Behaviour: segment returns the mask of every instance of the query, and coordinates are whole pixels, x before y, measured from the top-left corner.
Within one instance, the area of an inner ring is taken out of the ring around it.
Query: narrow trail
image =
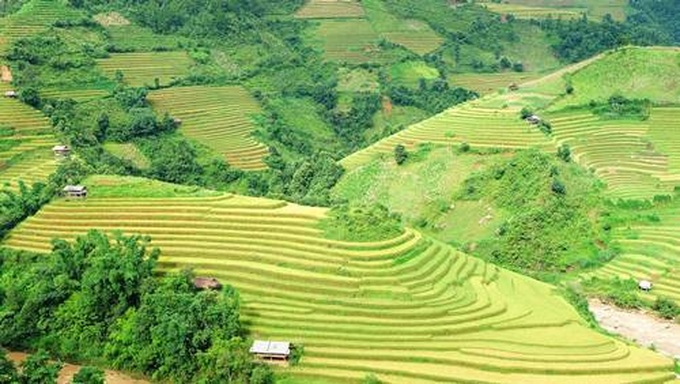
[[[626,310],[604,303],[599,300],[594,299],[589,301],[589,309],[594,315],[599,324],[607,331],[620,335],[644,347],[649,347],[653,346],[659,353],[674,358],[680,356],[680,325],[668,320],[661,319],[641,310]]]
[[[149,384],[147,380],[136,379],[116,371],[106,370],[105,372],[107,384]],[[58,377],[57,384],[69,384],[76,373],[80,370],[81,366],[65,363]],[[8,355],[10,359],[16,364],[18,364],[26,359],[29,354],[17,352],[10,352]]]

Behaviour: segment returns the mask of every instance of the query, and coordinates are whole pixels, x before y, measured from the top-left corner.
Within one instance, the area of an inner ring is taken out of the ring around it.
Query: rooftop
[[[288,356],[290,353],[290,342],[280,341],[275,341],[255,340],[252,345],[250,349],[250,353],[260,354],[277,355]]]
[[[84,186],[80,185],[68,185],[63,188],[64,193],[65,192],[84,192],[88,189]]]

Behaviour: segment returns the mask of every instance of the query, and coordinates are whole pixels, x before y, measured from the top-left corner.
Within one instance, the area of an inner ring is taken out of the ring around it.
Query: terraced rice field
[[[136,86],[153,85],[157,77],[162,85],[167,85],[173,80],[181,77],[187,74],[193,62],[185,52],[141,52],[139,53],[125,53],[111,54],[110,58],[98,60],[98,65],[108,77],[114,78],[117,71],[121,71],[124,75],[124,82],[132,86]]]
[[[172,35],[161,35],[153,33],[150,29],[134,25],[114,25],[106,27],[109,33],[111,43],[120,50],[151,51],[161,48],[168,50],[173,50],[178,49],[181,44],[185,39],[180,36]]]
[[[29,107],[14,99],[0,97],[0,126],[5,131],[0,140],[0,185],[9,184],[15,188],[19,179],[29,184],[38,181],[45,181],[50,174],[56,169],[57,165],[51,149],[57,142],[51,134],[51,127],[49,121],[40,112]],[[0,95],[10,88],[7,84],[1,83],[0,88]]]
[[[12,41],[45,31],[56,21],[71,18],[75,18],[81,16],[79,12],[66,6],[61,1],[47,0],[30,0],[16,13],[4,18],[0,18],[0,54],[4,53]]]
[[[356,18],[364,16],[364,11],[360,2],[353,0],[310,0],[294,15],[299,18]]]
[[[615,20],[622,21],[625,19],[625,15],[628,4],[628,0],[505,0],[501,4],[497,4],[490,1],[486,3],[492,10],[497,7],[517,8],[516,12],[521,14],[524,8],[530,8],[537,9],[535,17],[544,17],[552,11],[553,17],[562,13],[567,17],[570,12],[586,13],[591,20],[601,20],[606,14],[610,14]],[[497,12],[508,13],[502,12],[503,8]]]
[[[513,15],[517,18],[524,19],[531,19],[546,18],[550,17],[554,18],[569,19],[577,18],[583,16],[581,15],[588,12],[587,8],[557,8],[526,6],[517,4],[497,3],[490,3],[492,2],[483,4],[492,12],[506,15],[510,14]]]
[[[302,364],[289,371],[302,376],[359,379],[372,372],[388,383],[481,382],[532,383],[581,383],[585,380],[601,383],[641,381],[662,382],[673,378],[673,362],[646,350],[635,348],[590,330],[577,315],[549,286],[474,259],[409,229],[395,238],[372,243],[351,243],[325,239],[315,225],[326,211],[277,201],[229,195],[154,198],[136,197],[124,188],[120,198],[98,197],[97,180],[90,180],[91,196],[85,201],[56,200],[12,231],[4,245],[32,251],[49,251],[51,237],[73,238],[91,228],[148,234],[162,251],[160,266],[164,271],[194,266],[200,274],[211,275],[235,286],[243,296],[242,314],[256,337],[290,340],[306,346]],[[114,190],[115,179],[105,181]]]
[[[680,185],[680,172],[672,170],[669,166],[669,155],[677,161],[679,153],[671,151],[680,141],[680,132],[673,128],[673,119],[680,119],[680,109],[654,109],[649,121],[615,120],[602,120],[587,111],[576,113],[572,112],[561,114],[548,115],[548,119],[553,126],[553,136],[557,144],[565,143],[569,144],[578,162],[592,170],[608,184],[607,192],[612,198],[649,199],[658,194],[669,194],[676,185]],[[660,149],[664,147],[672,152],[666,153]],[[653,128],[654,135],[649,134]]]
[[[196,140],[224,156],[231,166],[246,170],[258,170],[267,169],[262,159],[269,154],[267,147],[259,143],[252,137],[252,133],[255,128],[251,115],[260,112],[260,107],[244,88],[237,86],[213,87],[198,86],[194,87],[171,88],[153,92],[149,95],[149,100],[155,108],[161,111],[166,111],[173,116],[182,120],[180,131],[185,135]]]
[[[322,20],[317,28],[315,35],[319,40],[319,46],[324,52],[324,57],[329,60],[342,61],[350,63],[360,63],[370,61],[373,53],[378,50],[377,45],[379,38],[378,34],[374,31],[368,21],[361,19],[355,20]]]
[[[448,77],[450,84],[475,91],[481,95],[485,95],[492,94],[501,90],[506,90],[510,84],[514,83],[519,84],[540,78],[542,75],[536,73],[526,72],[505,72],[501,73],[478,73],[453,74]]]
[[[603,278],[632,278],[636,280],[646,279],[653,282],[653,289],[646,295],[650,302],[659,296],[670,298],[680,304],[680,243],[678,236],[680,232],[680,207],[674,206],[661,212],[654,212],[659,218],[659,222],[654,224],[638,224],[627,227],[615,229],[614,236],[616,242],[622,250],[621,254],[612,261],[588,276],[595,276]]]
[[[82,89],[74,90],[52,89],[48,89],[41,91],[41,97],[46,98],[53,98],[72,99],[78,102],[84,102],[103,97],[108,95],[110,92],[106,90],[100,89]]]
[[[428,143],[443,145],[458,145],[462,143],[467,143],[474,148],[504,148],[508,149],[525,148],[533,146],[546,147],[551,146],[550,140],[537,129],[518,118],[517,111],[511,110],[478,107],[473,103],[469,103],[462,106],[453,108],[422,122],[414,124],[407,129],[380,141],[370,147],[346,157],[340,162],[346,169],[353,169],[364,164],[381,153],[391,153],[396,145],[401,144],[409,148],[413,148],[419,144]]]
[[[104,144],[104,149],[105,149],[112,154],[117,157],[131,162],[140,169],[147,169],[150,165],[149,159],[132,143],[108,143]]]

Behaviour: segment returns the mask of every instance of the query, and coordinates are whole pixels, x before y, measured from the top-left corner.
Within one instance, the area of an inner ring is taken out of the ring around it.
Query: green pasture
[[[439,73],[437,69],[429,66],[424,62],[420,61],[407,61],[394,64],[390,69],[390,75],[395,84],[401,85],[413,88],[417,88],[419,84],[420,79],[429,80],[435,79],[439,77]]]
[[[131,143],[111,143],[104,143],[104,149],[105,149],[115,156],[120,158],[131,162],[137,167],[141,169],[147,169],[150,165],[149,159],[139,150],[135,144]]]

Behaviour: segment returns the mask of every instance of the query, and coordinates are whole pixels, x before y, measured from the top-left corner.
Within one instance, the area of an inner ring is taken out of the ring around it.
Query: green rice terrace
[[[110,78],[114,78],[117,72],[122,72],[125,83],[134,86],[154,85],[157,78],[161,85],[166,85],[172,81],[185,75],[193,62],[185,52],[136,52],[134,53],[125,53],[113,54],[108,58],[99,60],[98,64],[102,71]]]
[[[224,156],[230,165],[245,170],[261,170],[267,167],[262,160],[268,153],[267,147],[257,142],[252,136],[254,128],[252,116],[260,111],[259,104],[241,87],[236,86],[218,87],[199,87],[174,88],[153,92],[149,99],[152,105],[159,110],[170,113],[174,117],[181,119],[181,125],[180,132],[189,137],[198,141]]]
[[[306,345],[304,363],[291,371],[302,376],[334,378],[360,378],[372,372],[393,383],[458,382],[581,382],[586,378],[604,383],[635,380],[659,382],[673,378],[671,361],[604,336],[588,329],[574,310],[548,286],[475,259],[409,229],[395,237],[377,242],[355,243],[325,239],[317,224],[326,210],[270,200],[178,189],[170,185],[149,184],[141,180],[94,176],[85,182],[91,186],[91,196],[85,201],[55,200],[12,232],[5,243],[9,247],[40,252],[49,251],[52,237],[71,239],[91,228],[152,235],[152,244],[162,249],[161,269],[168,271],[190,266],[231,283],[243,294],[243,315],[257,337],[289,340]]]

